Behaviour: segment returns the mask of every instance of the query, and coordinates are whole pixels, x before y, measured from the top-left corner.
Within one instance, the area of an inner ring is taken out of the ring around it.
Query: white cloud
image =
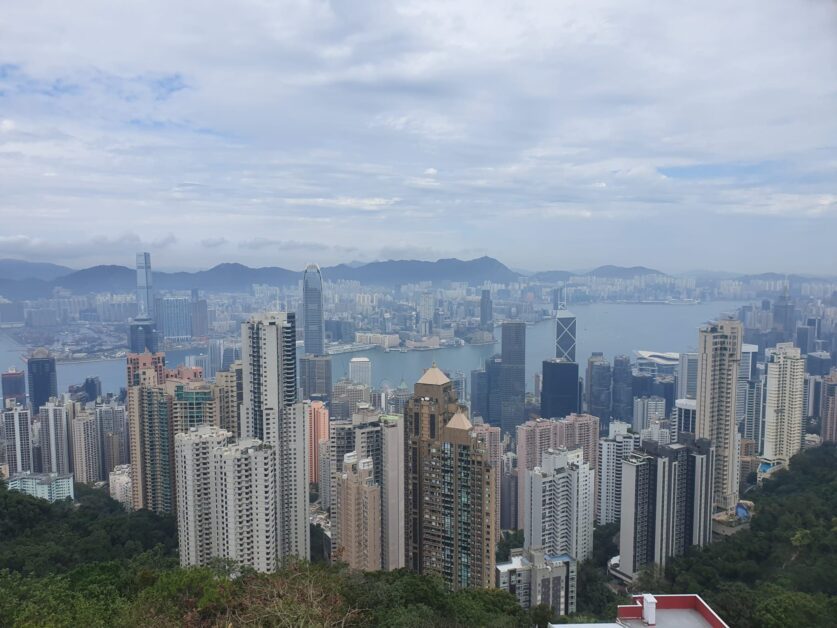
[[[758,256],[742,256],[742,234],[765,250],[782,241],[792,221],[795,237],[808,245],[795,270],[814,270],[837,263],[829,237],[837,228],[833,191],[837,128],[837,66],[822,61],[837,58],[834,2],[767,0],[649,3],[638,0],[523,0],[515,3],[427,0],[337,3],[293,0],[272,3],[220,0],[196,16],[195,7],[154,0],[124,7],[83,0],[68,4],[33,0],[4,7],[0,44],[0,219],[10,239],[5,255],[128,263],[132,246],[156,246],[165,264],[211,265],[226,258],[260,265],[266,250],[282,256],[268,261],[294,267],[310,260],[302,247],[223,246],[263,238],[285,243],[322,243],[322,263],[342,262],[348,248],[364,259],[379,255],[383,243],[424,238],[434,246],[401,249],[432,255],[492,254],[517,267],[582,267],[611,262],[664,266],[671,259],[695,266],[761,267]],[[695,234],[724,215],[736,228],[714,231],[713,263],[699,260]],[[109,244],[125,231],[142,236],[117,248]],[[91,233],[104,236],[104,247],[90,247]],[[638,251],[637,241],[653,241],[656,246]]]

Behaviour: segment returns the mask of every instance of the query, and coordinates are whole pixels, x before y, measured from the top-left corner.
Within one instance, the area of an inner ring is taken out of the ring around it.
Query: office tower
[[[625,456],[639,448],[640,439],[638,434],[629,433],[630,424],[619,421],[610,422],[608,436],[600,439],[598,445],[598,460],[596,478],[597,483],[596,516],[596,524],[603,525],[619,521],[621,511],[622,481],[622,461]]]
[[[129,337],[128,341],[129,351],[133,353],[143,353],[147,351],[151,353],[156,353],[159,348],[158,335],[155,322],[150,319],[134,319],[129,326]]]
[[[68,412],[68,407],[72,410],[72,404],[65,405],[63,401],[53,397],[39,409],[41,460],[42,470],[49,473],[68,474],[73,473],[73,429],[71,424],[72,412]]]
[[[461,371],[456,371],[452,373],[445,372],[446,374],[451,380],[457,399],[464,401],[467,397],[466,375]]]
[[[495,525],[495,494],[496,470],[491,467],[486,446],[473,432],[471,423],[460,410],[450,380],[434,365],[424,373],[415,386],[414,395],[405,408],[405,506],[407,513],[405,524],[406,567],[416,572],[440,577],[448,588],[455,590],[470,587],[492,587],[494,581],[496,533]]]
[[[767,387],[765,411],[763,461],[771,467],[781,466],[787,467],[792,457],[801,450],[804,431],[804,416],[803,397],[805,361],[799,348],[794,347],[792,343],[779,343],[767,363]]]
[[[35,349],[27,364],[29,391],[29,401],[33,412],[37,412],[41,406],[47,403],[49,399],[58,395],[57,384],[57,374],[55,358],[49,355],[46,349]]]
[[[217,414],[216,425],[238,436],[242,433],[240,411],[244,396],[243,379],[243,367],[241,362],[233,362],[228,369],[216,372],[213,390],[215,398],[215,409]]]
[[[244,395],[242,417],[244,428],[241,436],[253,437],[268,443],[267,434],[272,430],[274,434],[283,408],[297,402],[296,347],[295,314],[280,312],[254,317],[242,325],[242,351]]]
[[[309,439],[308,443],[309,455],[309,481],[314,484],[319,484],[320,480],[319,475],[319,467],[320,463],[319,454],[319,446],[321,442],[328,440],[329,411],[323,402],[319,401],[312,401],[309,407]]]
[[[544,360],[542,367],[543,375],[541,397],[541,417],[546,418],[560,418],[580,411],[579,382],[578,364],[557,359]]]
[[[636,372],[652,376],[667,375],[674,376],[678,370],[680,358],[679,353],[667,352],[660,352],[644,350],[635,350],[636,358]]]
[[[485,369],[471,370],[471,385],[470,408],[472,418],[476,419],[478,417],[484,421],[489,422],[488,410],[489,396],[489,388],[488,373]]]
[[[695,399],[697,391],[697,383],[698,353],[680,353],[677,377],[677,399]]]
[[[190,304],[190,308],[191,336],[199,338],[205,338],[209,332],[209,318],[208,305],[206,300],[193,297]]]
[[[516,454],[511,452],[506,452],[501,457],[501,465],[499,470],[501,489],[500,507],[501,511],[500,520],[500,530],[518,529],[518,475],[516,465]]]
[[[73,474],[37,473],[26,471],[21,473],[11,475],[8,481],[8,489],[21,492],[28,495],[53,502],[74,499]]]
[[[706,440],[699,440],[693,443],[664,445],[645,443],[642,449],[629,454],[622,462],[622,491],[620,537],[620,563],[618,570],[626,580],[633,579],[641,569],[653,563],[664,568],[670,557],[682,555],[688,547],[705,545],[711,541],[712,502],[714,458],[714,447]]]
[[[587,365],[585,385],[585,400],[587,413],[599,418],[602,431],[605,431],[611,415],[611,386],[612,380],[611,367],[601,352],[594,352],[588,360]]]
[[[696,427],[696,416],[697,412],[696,407],[697,404],[695,399],[687,398],[685,399],[677,399],[675,402],[675,419],[678,434],[687,433],[694,435]]]
[[[569,615],[576,612],[577,561],[569,555],[554,556],[542,550],[524,549],[511,549],[510,561],[496,565],[496,577],[495,586],[514,595],[523,609],[529,609],[539,606],[548,606],[555,615]]]
[[[647,397],[634,398],[634,406],[632,427],[633,431],[638,433],[647,427],[652,419],[662,419],[666,418],[666,406],[665,401],[662,397],[656,396]]]
[[[824,442],[837,442],[837,369],[832,369],[831,374],[823,378],[822,401],[821,407],[822,421],[822,427],[821,434]]]
[[[817,331],[815,325],[799,324],[796,328],[796,334],[795,343],[803,355],[807,354],[814,351],[817,338]]]
[[[568,554],[577,560],[582,561],[592,557],[595,503],[595,472],[585,460],[580,449],[569,451],[560,449],[544,452],[541,465],[527,472],[526,491],[524,502],[524,547],[528,549],[542,549],[546,554],[555,555]]]
[[[806,372],[811,375],[816,376],[824,376],[828,375],[832,366],[832,362],[831,355],[825,351],[815,351],[809,353],[806,357]]]
[[[500,413],[499,425],[503,431],[510,434],[514,432],[515,427],[524,420],[525,382],[525,353],[526,323],[519,321],[512,321],[502,323],[501,356],[501,374],[496,388],[492,385],[488,392],[490,396],[496,389],[499,393]]]
[[[154,299],[151,262],[149,253],[145,252],[136,254],[137,292],[138,318],[155,320]]]
[[[572,313],[565,309],[559,309],[556,316],[556,358],[567,362],[576,363],[576,318]]]
[[[282,518],[281,507],[278,502],[276,449],[256,439],[243,438],[232,444],[212,448],[211,454],[212,466],[212,491],[211,495],[212,515],[210,519],[212,532],[212,555],[263,572],[273,572],[287,556],[287,544],[283,539],[284,527],[279,522]],[[298,558],[308,559],[307,547],[305,553]],[[306,517],[306,541],[308,527]]]
[[[73,418],[71,422],[72,428],[72,446],[73,468],[75,481],[82,484],[91,484],[103,480],[100,447],[100,443],[95,414],[83,412]]]
[[[492,467],[496,469],[495,496],[495,514],[496,516],[495,527],[499,535],[500,526],[501,508],[501,459],[503,451],[502,438],[500,427],[478,424],[473,426],[473,431],[484,443],[487,449],[490,462]]]
[[[3,404],[1,409],[7,408],[7,404],[11,399],[12,405],[22,405],[26,403],[26,394],[25,373],[12,368],[7,372],[2,373],[2,398]]]
[[[233,438],[232,433],[211,425],[202,425],[175,435],[175,463],[178,500],[177,507],[177,523],[180,563],[182,567],[207,565],[214,556],[212,523],[213,509],[213,450],[217,447],[223,447]],[[251,500],[257,500],[262,496],[257,493],[251,495]]]
[[[676,383],[673,375],[658,375],[653,378],[651,389],[653,396],[661,397],[664,401],[664,413],[666,417],[671,416],[674,410],[674,403],[676,399]]]
[[[304,334],[304,353],[310,355],[325,355],[323,303],[323,286],[320,268],[316,264],[311,264],[306,267],[303,277],[303,312]]]
[[[348,419],[362,406],[367,406],[371,404],[371,391],[367,386],[360,384],[356,384],[347,379],[341,379],[335,384],[333,388],[330,406],[330,411],[332,418]]]
[[[572,449],[579,448],[583,449],[584,461],[589,464],[591,469],[596,470],[598,458],[598,442],[600,432],[598,418],[588,414],[572,414],[562,419],[559,419],[555,424],[556,435],[555,444],[557,448]]]
[[[133,381],[128,390],[128,412],[133,499],[133,510],[146,509],[162,514],[175,512],[175,502],[173,404],[171,395],[167,394],[165,387],[165,372],[161,377],[157,366],[161,361],[150,354],[143,354],[146,367],[135,369],[130,354],[128,360],[129,382]]]
[[[138,354],[129,353],[126,359],[127,383],[128,387],[139,385],[140,381],[146,378],[140,375],[143,370],[150,369],[154,371],[154,383],[164,381],[166,376],[165,359],[165,353],[151,353],[145,352]]]
[[[164,338],[175,340],[187,340],[192,338],[192,301],[186,297],[166,297],[156,299],[155,305],[157,326]]]
[[[699,331],[699,366],[698,373],[696,437],[710,440],[715,448],[714,498],[717,509],[729,511],[734,508],[738,500],[739,471],[738,454],[738,429],[736,419],[736,395],[742,340],[742,327],[739,321],[723,320],[704,327]]]
[[[489,289],[483,289],[481,292],[480,307],[480,328],[487,330],[493,328],[493,303],[491,297],[491,293]]]
[[[748,382],[752,380],[756,375],[756,367],[758,350],[758,346],[753,344],[743,343],[741,350],[741,359],[739,363],[738,376],[738,380],[736,386],[736,424],[741,427],[746,419],[747,405]]]
[[[119,502],[127,510],[131,510],[133,506],[133,493],[131,485],[131,472],[129,463],[115,466],[108,474],[108,481],[110,497]]]
[[[653,392],[653,388],[654,376],[648,373],[641,373],[635,371],[632,375],[632,389],[633,397],[645,397],[652,396]]]
[[[341,472],[336,479],[336,507],[339,523],[331,543],[335,549],[334,558],[346,563],[351,569],[366,571],[378,571],[381,567],[381,487],[374,479],[372,458],[358,459],[356,452],[351,452],[345,455]]]
[[[3,410],[2,414],[5,439],[5,461],[8,467],[9,475],[33,471],[32,433],[29,410],[25,406],[17,405]]]
[[[300,357],[299,363],[300,371],[300,383],[303,398],[308,400],[326,402],[332,398],[332,357],[327,355],[306,355]]]
[[[614,356],[612,374],[612,415],[614,420],[631,422],[633,413],[632,368],[630,358],[625,355]]]
[[[372,388],[372,364],[369,358],[365,357],[356,357],[350,359],[349,366],[348,378],[353,382]]]

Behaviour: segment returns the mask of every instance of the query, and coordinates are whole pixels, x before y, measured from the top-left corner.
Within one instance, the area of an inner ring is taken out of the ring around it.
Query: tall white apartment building
[[[627,455],[639,447],[640,439],[639,434],[629,433],[630,424],[619,421],[614,421],[609,424],[609,431],[608,436],[599,440],[598,464],[596,478],[598,488],[596,506],[596,521],[599,526],[619,521],[621,505],[622,475],[622,459]]]
[[[367,357],[355,357],[350,360],[348,375],[349,379],[357,384],[361,384],[371,389],[372,387],[372,361]]]
[[[279,554],[279,539],[277,527],[276,453],[274,448],[256,439],[241,439],[237,443],[214,448],[212,452],[212,513],[211,522],[213,537],[212,551],[215,556],[229,559],[263,572],[274,572],[284,557]]]
[[[805,360],[799,348],[794,347],[792,343],[780,343],[772,353],[767,364],[767,384],[764,427],[764,442],[763,461],[771,467],[788,465],[791,457],[801,450],[804,431],[804,400]]]
[[[108,482],[109,486],[109,495],[115,500],[121,503],[126,510],[131,510],[133,507],[133,498],[131,474],[131,469],[129,464],[117,465],[109,474]]]
[[[723,320],[703,327],[699,332],[696,437],[710,440],[715,449],[714,498],[715,507],[720,510],[728,511],[734,508],[738,500],[739,466],[738,428],[736,411],[738,382],[743,330],[739,320]]]
[[[206,565],[215,555],[213,547],[212,515],[215,505],[213,479],[213,449],[224,446],[231,439],[232,433],[210,425],[202,425],[187,432],[175,434],[175,473],[178,499],[177,514],[179,549],[181,566]]]
[[[540,466],[529,472],[526,484],[525,509],[524,547],[528,549],[542,549],[549,554],[568,554],[581,562],[592,556],[595,503],[595,472],[585,460],[581,449],[568,450],[552,450],[545,453]]]
[[[11,408],[5,409],[2,414],[5,437],[5,458],[10,476],[19,473],[32,472],[33,468],[32,451],[32,430],[29,410],[19,404]]]
[[[67,474],[73,472],[72,453],[72,437],[70,419],[67,406],[60,399],[52,398],[46,405],[42,406],[39,413],[40,426],[40,438],[42,462],[44,472]]]

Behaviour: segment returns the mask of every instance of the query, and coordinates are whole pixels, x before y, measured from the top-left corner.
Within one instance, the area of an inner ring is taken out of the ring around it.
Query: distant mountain
[[[493,258],[485,257],[472,260],[444,259],[433,262],[410,260],[394,260],[370,263],[355,267],[345,264],[321,269],[326,280],[354,280],[366,284],[390,286],[403,283],[455,281],[477,284],[487,281],[507,283],[515,280],[520,276]],[[186,290],[195,288],[207,291],[230,292],[245,292],[254,283],[282,286],[294,284],[302,278],[302,272],[278,267],[251,268],[237,263],[224,263],[204,271],[192,272],[154,272],[153,279],[155,288],[165,290]],[[69,273],[51,280],[0,278],[0,296],[12,299],[27,299],[50,296],[55,288],[61,288],[79,294],[97,291],[129,292],[135,289],[136,275],[132,268],[113,265],[101,265]]]
[[[551,271],[542,271],[534,274],[529,278],[539,281],[549,283],[566,282],[574,273],[562,270],[553,270]]]
[[[33,279],[45,281],[50,281],[59,277],[72,273],[74,270],[68,267],[49,263],[30,262],[22,260],[12,259],[0,259],[0,280],[5,279],[16,281],[22,280]]]
[[[597,268],[587,273],[588,276],[619,279],[630,279],[638,276],[653,275],[666,275],[660,271],[641,266],[625,267],[606,265]]]
[[[374,262],[354,268],[345,264],[321,269],[325,279],[332,280],[354,280],[365,284],[390,285],[428,281],[436,282],[447,281],[478,283],[489,281],[501,283],[512,282],[519,278],[519,274],[513,271],[494,258],[483,257],[465,261],[453,258],[439,260],[435,262],[412,260],[393,260]]]

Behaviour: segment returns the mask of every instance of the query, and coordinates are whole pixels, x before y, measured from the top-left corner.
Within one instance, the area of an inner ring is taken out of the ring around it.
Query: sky
[[[652,2],[632,0],[285,1],[247,0],[109,2],[28,0],[4,3],[0,24],[0,256],[82,267],[101,263],[132,264],[134,251],[149,250],[157,268],[201,269],[225,261],[303,269],[304,264],[492,255],[515,269],[582,269],[604,264],[645,265],[673,272],[697,269],[837,274],[837,3],[833,0],[722,0]]]

